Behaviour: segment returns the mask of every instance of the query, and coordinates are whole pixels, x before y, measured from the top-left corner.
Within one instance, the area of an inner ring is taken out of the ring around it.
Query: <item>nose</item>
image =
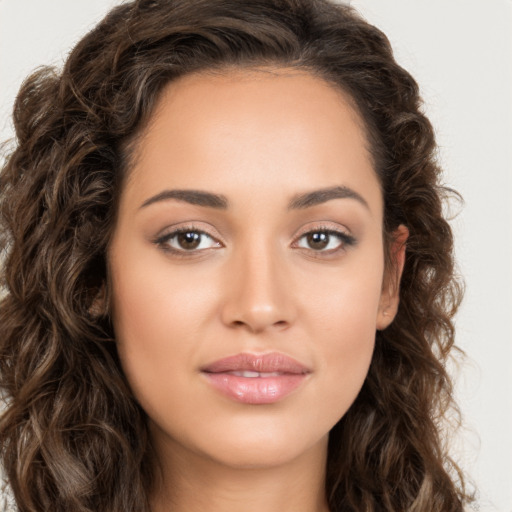
[[[231,328],[237,328],[244,329],[252,333],[259,333],[269,330],[282,330],[287,328],[295,321],[292,274],[283,257],[267,249],[252,251],[248,249],[235,256],[229,265],[227,281],[225,288],[225,297],[222,309],[222,322]]]

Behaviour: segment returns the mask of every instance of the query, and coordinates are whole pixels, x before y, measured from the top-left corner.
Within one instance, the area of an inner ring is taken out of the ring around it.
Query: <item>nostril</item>
[[[230,325],[235,328],[243,327],[247,327],[252,331],[259,331],[265,328],[263,325],[259,326],[256,322],[248,322],[241,320],[233,320]],[[284,329],[288,327],[289,323],[287,320],[282,320],[271,323],[266,324],[267,327],[272,327],[280,329]]]

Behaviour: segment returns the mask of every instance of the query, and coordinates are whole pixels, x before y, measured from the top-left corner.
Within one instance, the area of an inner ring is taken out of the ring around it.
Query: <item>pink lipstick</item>
[[[257,354],[242,353],[237,355],[221,359],[212,363],[201,369],[211,385],[227,397],[246,404],[269,404],[277,402],[283,399],[298,387],[306,378],[310,371],[309,369],[292,358],[281,353]]]

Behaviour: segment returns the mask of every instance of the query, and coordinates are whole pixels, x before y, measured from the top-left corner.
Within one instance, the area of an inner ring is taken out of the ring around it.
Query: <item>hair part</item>
[[[460,511],[467,500],[463,476],[445,450],[440,432],[445,412],[454,407],[451,382],[444,366],[454,342],[453,317],[463,294],[454,272],[452,232],[441,211],[447,189],[440,185],[441,171],[435,159],[435,141],[431,124],[422,112],[417,82],[395,62],[388,39],[349,7],[324,0],[140,0],[115,7],[102,22],[77,44],[60,72],[43,67],[25,81],[17,97],[13,115],[17,141],[0,174],[0,246],[5,256],[0,282],[5,291],[0,303],[0,387],[8,405],[0,420],[1,458],[20,511],[84,512],[149,511],[148,497],[153,479],[146,416],[134,398],[120,368],[109,314],[95,308],[100,293],[108,304],[109,283],[106,255],[116,218],[119,195],[143,129],[149,121],[161,91],[179,77],[196,72],[225,72],[230,69],[297,68],[319,77],[348,94],[361,117],[384,198],[384,234],[388,253],[395,228],[403,223],[410,232],[400,290],[400,309],[390,328],[376,333],[376,346],[368,377],[355,403],[330,433],[326,489],[331,511]]]

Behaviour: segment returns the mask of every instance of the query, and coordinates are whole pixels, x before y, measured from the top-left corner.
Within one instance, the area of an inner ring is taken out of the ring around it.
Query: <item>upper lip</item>
[[[274,372],[286,374],[303,374],[310,373],[309,369],[291,357],[281,353],[273,352],[275,353],[258,354],[242,353],[217,360],[200,369],[204,372],[211,373],[217,373],[237,371],[251,371],[263,373],[269,373]]]

